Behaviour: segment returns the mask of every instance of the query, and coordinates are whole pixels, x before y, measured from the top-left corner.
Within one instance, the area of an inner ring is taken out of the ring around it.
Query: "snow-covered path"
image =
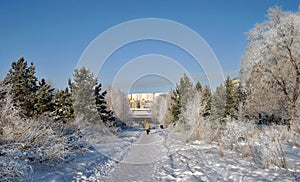
[[[233,154],[229,151],[224,151],[224,157],[220,157],[219,148],[216,144],[207,144],[198,141],[191,143],[186,143],[183,135],[174,133],[167,130],[157,130],[148,135],[143,132],[140,138],[132,146],[128,151],[127,155],[123,159],[112,171],[104,181],[114,182],[117,181],[193,181],[276,181],[299,181],[300,170],[299,167],[300,162],[298,157],[292,157],[295,165],[294,170],[271,170],[259,168],[250,160],[233,157]],[[298,153],[299,149],[297,149],[291,153]]]
[[[103,182],[148,181],[180,181],[272,181],[300,181],[300,148],[286,145],[286,154],[289,170],[281,169],[266,169],[262,168],[250,159],[245,158],[241,158],[232,151],[228,150],[222,149],[216,143],[208,144],[200,141],[196,141],[187,143],[184,135],[172,132],[167,129],[152,130],[148,136],[142,128],[134,128],[130,130],[123,131],[122,137],[105,144],[94,144],[91,150],[83,154],[79,154],[72,161],[53,168],[36,166],[36,173],[34,174],[33,181],[72,181],[76,182],[87,181]]]
[[[139,140],[132,146],[127,155],[123,161],[121,161],[120,165],[116,167],[112,173],[108,176],[107,181],[115,182],[116,181],[155,181],[156,177],[155,170],[160,160],[167,157],[167,153],[168,151],[164,144],[165,142],[164,138],[163,138],[156,133],[151,133],[147,136],[145,132],[143,132]]]

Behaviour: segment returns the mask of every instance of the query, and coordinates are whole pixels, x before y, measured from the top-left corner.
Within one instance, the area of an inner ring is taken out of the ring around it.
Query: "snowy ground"
[[[77,156],[70,162],[55,168],[51,168],[43,166],[36,166],[35,169],[34,181],[110,181],[114,182],[119,181],[300,181],[300,149],[286,145],[286,155],[289,167],[289,170],[281,169],[268,170],[260,167],[252,161],[245,159],[237,159],[235,155],[229,151],[223,151],[221,156],[219,148],[216,144],[205,144],[198,141],[186,144],[185,139],[182,135],[171,133],[167,130],[152,130],[148,136],[142,128],[124,131],[122,137],[108,144],[99,144],[95,145],[83,155]]]

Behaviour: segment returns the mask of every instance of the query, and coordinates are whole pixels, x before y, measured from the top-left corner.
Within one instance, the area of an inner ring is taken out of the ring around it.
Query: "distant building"
[[[150,110],[150,109],[152,105],[155,101],[156,97],[165,93],[133,93],[128,95],[128,98],[130,102],[130,109],[133,110]]]

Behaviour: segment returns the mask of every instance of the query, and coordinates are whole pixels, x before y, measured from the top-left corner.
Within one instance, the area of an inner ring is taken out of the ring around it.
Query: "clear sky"
[[[38,77],[50,80],[55,88],[66,88],[68,77],[71,77],[81,55],[88,45],[99,35],[106,30],[121,23],[135,19],[148,18],[159,18],[171,20],[182,24],[197,32],[210,46],[218,58],[225,73],[237,73],[240,66],[240,61],[247,44],[245,32],[249,31],[255,24],[266,20],[266,13],[268,8],[278,6],[285,10],[297,12],[300,0],[199,0],[109,0],[8,0],[0,0],[0,78],[4,77],[10,67],[11,62],[22,56],[29,62],[33,61],[36,65]],[[124,64],[131,59],[146,54],[161,54],[176,59],[187,60],[191,58],[177,47],[163,42],[150,40],[137,42],[127,45],[115,52],[103,67],[99,75],[99,80],[105,85],[109,85],[113,77]],[[196,67],[192,61],[183,61],[182,64],[187,70],[201,81],[206,82],[201,69]],[[139,87],[144,87],[140,79]],[[160,83],[166,83],[165,79]]]

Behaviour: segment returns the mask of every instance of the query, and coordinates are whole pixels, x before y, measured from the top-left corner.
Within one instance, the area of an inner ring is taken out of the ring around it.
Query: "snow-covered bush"
[[[296,130],[300,128],[298,127],[294,127],[293,125],[289,128],[288,126],[284,125],[273,125],[272,128],[277,130],[277,138],[283,141],[286,141],[292,145],[298,147],[300,147],[300,133]]]
[[[233,122],[227,122],[226,128],[224,131],[223,136],[221,142],[221,147],[227,149],[231,150],[237,153],[239,155],[236,157],[248,158],[252,158],[255,163],[261,165],[266,168],[280,167],[281,168],[287,168],[287,166],[283,149],[282,142],[286,135],[283,134],[282,129],[284,127],[272,126],[260,127],[259,129],[254,122],[231,121]]]
[[[242,157],[248,157],[252,156],[253,152],[254,143],[255,143],[254,139],[255,139],[259,132],[259,131],[253,122],[227,121],[225,130],[223,131],[223,135],[221,141],[221,146],[224,148],[232,150],[238,152],[241,158]]]
[[[1,150],[6,149],[4,155],[10,156],[14,156],[14,158],[26,158],[33,162],[44,162],[48,164],[58,163],[60,160],[64,160],[64,158],[68,152],[66,149],[67,139],[62,134],[62,123],[54,123],[51,119],[47,118],[37,118],[39,119],[16,120],[12,120],[3,127],[3,135],[1,136],[3,141],[3,145],[1,146]],[[16,157],[16,151],[20,152],[22,153]]]
[[[11,95],[7,93],[9,92],[9,90],[8,86],[1,83],[0,84],[0,93],[2,98],[0,98],[0,135],[4,134],[3,133],[3,128],[9,123],[11,123],[11,121],[20,121],[19,110],[15,107],[13,103],[13,99]],[[1,140],[3,140],[3,138],[0,139],[0,143],[1,145]],[[17,125],[18,125],[18,123],[14,123]]]
[[[182,109],[181,113],[179,117],[180,118],[175,127],[175,131],[189,134],[191,138],[193,137],[197,137],[197,138],[203,135],[204,129],[203,127],[204,123],[204,117],[203,119],[202,114],[204,111],[205,105],[204,107],[201,103],[201,98],[203,97],[199,94],[194,94],[195,97],[190,98],[187,102],[184,108],[180,108]]]
[[[92,145],[97,144],[110,142],[115,139],[116,139],[116,134],[115,136],[111,128],[106,127],[100,120],[99,123],[91,123],[87,121],[86,122],[83,118],[79,118],[77,117],[73,124],[77,131],[79,131],[85,142],[86,140],[87,144]]]
[[[206,103],[203,98],[203,96],[201,92],[195,92],[192,96],[187,102],[186,106],[182,109],[180,116],[180,120],[176,123],[175,130],[175,131],[183,133],[186,133],[188,137],[188,140],[202,140],[208,142],[210,142],[217,137],[215,137],[219,131],[218,128],[215,128],[212,122],[207,119],[204,115],[206,111]]]
[[[71,144],[69,140],[72,135],[68,135],[64,133],[64,126],[62,122],[56,121],[49,117],[29,118],[23,118],[19,116],[20,110],[13,105],[11,97],[8,91],[3,92],[4,87],[0,87],[0,92],[3,93],[0,103],[0,136],[1,140],[0,147],[0,181],[28,181],[32,175],[32,170],[31,165],[35,163],[41,163],[45,165],[54,165],[64,161],[66,157],[78,151],[78,147],[74,147],[75,143]]]
[[[280,130],[277,129],[279,128],[273,127],[263,128],[264,131],[261,132],[257,138],[256,144],[254,152],[255,160],[257,160],[266,168],[275,168],[273,167],[287,168],[287,165],[284,153],[282,144],[282,140],[280,138]]]
[[[22,164],[17,161],[8,158],[6,159],[0,160],[0,181],[4,182],[19,181],[32,181],[33,170],[31,166],[26,164]]]

